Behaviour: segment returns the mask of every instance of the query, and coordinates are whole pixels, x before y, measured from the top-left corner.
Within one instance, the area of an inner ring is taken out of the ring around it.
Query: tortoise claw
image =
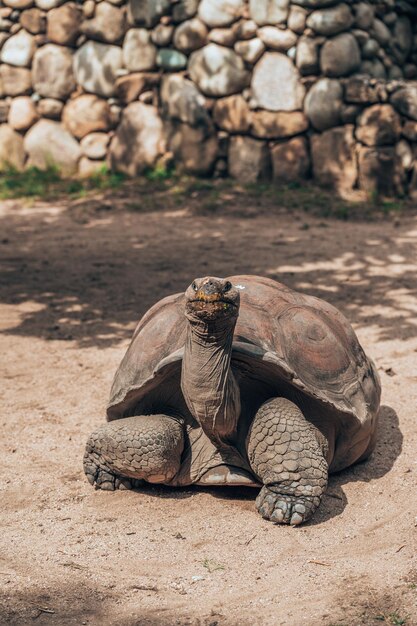
[[[313,496],[294,496],[277,492],[266,486],[261,489],[256,500],[256,508],[262,517],[278,524],[298,525],[305,522],[310,519],[320,503],[320,498]],[[276,489],[280,488],[277,485]]]

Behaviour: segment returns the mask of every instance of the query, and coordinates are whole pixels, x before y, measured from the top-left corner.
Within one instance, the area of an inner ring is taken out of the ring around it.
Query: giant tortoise
[[[339,311],[321,299],[299,293],[271,279],[247,275],[226,278],[208,277],[195,279],[185,292],[167,297],[155,304],[139,322],[130,345],[116,373],[107,412],[108,423],[98,428],[88,439],[84,460],[84,469],[90,483],[104,490],[138,487],[144,481],[172,486],[199,485],[248,485],[261,488],[256,503],[259,514],[274,522],[296,525],[308,520],[319,505],[327,484],[328,472],[336,472],[368,457],[374,447],[380,396],[380,383],[375,367],[365,354],[351,326]]]

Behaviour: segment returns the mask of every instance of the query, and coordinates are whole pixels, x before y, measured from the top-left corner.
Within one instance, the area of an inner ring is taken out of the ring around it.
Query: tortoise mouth
[[[195,314],[200,317],[214,318],[219,317],[226,317],[237,314],[238,306],[222,294],[215,293],[207,295],[199,292],[194,299],[187,301],[187,312]]]

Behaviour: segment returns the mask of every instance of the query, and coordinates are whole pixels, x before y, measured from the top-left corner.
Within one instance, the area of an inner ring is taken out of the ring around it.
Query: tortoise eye
[[[191,286],[194,291],[197,291],[198,289],[197,285],[195,281],[194,280]]]
[[[224,286],[224,292],[227,292],[231,290],[232,286],[231,282],[230,281],[226,281],[226,282]]]

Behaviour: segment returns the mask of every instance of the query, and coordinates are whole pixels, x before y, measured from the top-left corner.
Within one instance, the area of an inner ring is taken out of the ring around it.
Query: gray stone
[[[47,36],[50,41],[61,45],[74,45],[79,35],[83,15],[81,8],[71,1],[61,6],[48,12],[47,17]]]
[[[385,24],[379,19],[375,18],[372,24],[370,31],[371,36],[374,38],[383,46],[387,45],[390,41],[391,37],[391,33]]]
[[[375,39],[371,38],[370,38],[363,44],[362,49],[362,57],[365,59],[372,59],[376,56],[380,49],[380,45],[379,44]]]
[[[29,67],[31,63],[36,47],[34,37],[25,30],[21,30],[21,31],[7,39],[7,41],[3,44],[0,55],[0,62],[19,67]]]
[[[322,72],[327,76],[333,77],[346,76],[352,73],[359,67],[361,60],[360,52],[358,44],[354,36],[349,33],[344,33],[326,41],[321,49],[320,61]]]
[[[0,172],[10,167],[22,170],[24,165],[25,155],[22,136],[7,124],[0,124]]]
[[[305,92],[305,87],[301,84],[299,74],[293,63],[286,55],[280,53],[272,52],[270,53],[265,53],[259,62],[255,66],[252,79],[252,91],[254,102],[258,107],[274,111],[290,111],[302,109],[302,105]]]
[[[178,23],[186,20],[191,18],[195,16],[197,12],[199,3],[200,0],[180,0],[178,3],[174,4],[172,11],[172,15],[174,22]]]
[[[404,193],[405,173],[402,167],[400,156],[397,154],[394,147],[369,147],[361,146],[358,150],[359,182],[359,187],[371,197],[380,196],[392,196]]]
[[[290,3],[289,0],[249,0],[249,8],[250,16],[259,26],[268,25],[274,25],[285,22],[288,16]]]
[[[265,50],[265,46],[263,42],[259,38],[255,38],[248,41],[239,41],[235,44],[234,48],[236,53],[240,55],[247,63],[253,64],[257,62],[262,55]]]
[[[73,72],[73,58],[71,50],[54,44],[47,44],[36,51],[33,61],[33,68],[32,73],[34,90],[41,96],[64,100],[75,90],[76,84]]]
[[[114,86],[119,70],[123,67],[122,51],[119,47],[92,41],[87,41],[76,53],[74,59],[74,70],[78,84],[82,86],[85,91],[106,97],[113,95],[114,91]]]
[[[173,119],[176,119],[191,126],[206,126],[209,122],[209,116],[205,107],[205,97],[199,92],[194,83],[186,79],[181,75],[172,75],[164,77],[161,87],[160,95],[165,115]]]
[[[96,160],[104,159],[106,157],[108,145],[109,145],[110,137],[107,133],[99,132],[92,132],[83,138],[80,143],[83,155],[89,159]]]
[[[242,59],[232,50],[210,43],[210,44],[192,54],[190,58],[188,71],[191,78],[205,95],[212,96],[226,96],[240,91],[247,86],[250,76],[244,65]]]
[[[172,121],[166,124],[166,129],[168,148],[172,153],[178,169],[183,170],[192,174],[203,175],[210,174],[213,170],[218,151],[218,141],[214,129],[192,127],[187,124],[176,121]]]
[[[322,78],[313,85],[306,96],[304,103],[304,110],[315,129],[322,131],[341,124],[341,112],[343,101],[343,89],[339,81],[325,78]]]
[[[258,26],[253,20],[243,19],[233,25],[232,28],[238,40],[242,40],[246,41],[256,37]]]
[[[13,9],[17,9],[20,10],[28,8],[33,5],[33,0],[3,0],[3,5],[4,5]]]
[[[354,76],[345,82],[345,101],[350,103],[359,104],[371,104],[379,102],[381,100],[386,100],[385,88],[380,89],[380,85],[376,84],[366,77],[362,76]]]
[[[242,15],[244,7],[244,0],[201,0],[198,9],[198,15],[201,20],[211,28],[227,26],[234,22]]]
[[[171,71],[178,71],[185,68],[187,65],[187,57],[183,53],[176,50],[171,49],[167,48],[162,48],[157,52],[156,62],[157,66],[164,70]]]
[[[365,2],[361,2],[354,6],[355,14],[355,23],[358,28],[365,30],[369,29],[373,22],[374,18],[375,11],[375,7]]]
[[[417,142],[417,121],[411,120],[406,120],[403,126],[402,131],[403,136],[407,138],[409,141],[413,142]]]
[[[351,11],[348,5],[344,3],[340,3],[333,7],[321,9],[312,12],[307,19],[306,25],[318,34],[328,36],[337,34],[348,29],[352,26],[354,19]]]
[[[55,8],[61,5],[66,0],[35,0],[35,3],[37,7],[43,10],[47,11],[51,9]]]
[[[388,80],[401,80],[405,75],[400,67],[396,65],[392,65],[388,70]]]
[[[295,62],[300,74],[304,76],[306,75],[317,74],[319,71],[319,46],[316,39],[308,37],[300,37],[297,44]]]
[[[124,12],[120,9],[107,2],[100,2],[96,7],[94,17],[89,20],[84,21],[81,28],[82,32],[89,38],[97,39],[103,42],[111,44],[117,42],[122,39],[126,29],[125,16]]]
[[[405,16],[399,16],[395,22],[393,29],[393,34],[391,42],[393,53],[399,64],[403,64],[412,50],[413,42],[413,34],[410,20]]]
[[[177,28],[174,35],[174,46],[179,50],[186,53],[189,53],[200,48],[206,44],[207,40],[208,30],[205,24],[199,18],[194,18],[184,22],[179,26]]]
[[[291,137],[302,133],[308,129],[308,120],[302,111],[294,111],[290,112],[284,111],[273,112],[269,111],[259,110],[252,112],[251,118],[251,127],[250,131],[253,136],[257,138],[268,139],[278,139]]]
[[[267,142],[243,136],[234,136],[230,138],[228,157],[229,176],[246,183],[253,183],[259,181],[270,179],[271,169],[271,163],[269,150]]]
[[[370,38],[370,37],[369,33],[363,30],[357,29],[352,29],[351,31],[352,33],[355,37],[358,43],[361,47],[365,45],[365,44]]]
[[[156,67],[156,61],[157,49],[151,41],[151,34],[148,30],[141,28],[133,28],[128,31],[125,38],[123,46],[123,59],[125,67],[131,72],[151,70]]]
[[[290,29],[294,32],[300,35],[303,34],[306,27],[306,21],[308,14],[305,8],[294,5],[293,4],[290,8],[287,24]]]
[[[263,26],[258,31],[258,36],[267,47],[278,51],[285,52],[295,45],[298,39],[295,33],[288,29],[283,30],[272,26]]]
[[[164,47],[168,46],[171,42],[173,37],[174,31],[174,26],[170,25],[158,24],[153,30],[151,34],[151,39],[153,43],[160,47]]]
[[[56,120],[60,120],[64,105],[60,100],[50,98],[46,98],[40,100],[37,105],[37,109],[40,116]]]
[[[81,150],[79,144],[63,126],[58,122],[42,119],[29,130],[24,139],[24,144],[25,150],[28,155],[27,167],[33,166],[44,169],[52,165],[56,165],[64,175],[72,175],[76,173],[79,159],[81,156]]]
[[[25,131],[33,125],[37,120],[39,116],[38,115],[35,104],[30,96],[19,96],[21,97],[14,98],[11,103],[9,112],[8,121],[9,125],[14,129],[18,131]]]
[[[170,7],[170,0],[129,0],[129,6],[131,14],[135,23],[145,25],[149,28],[151,28],[157,24],[162,16],[167,13]]]
[[[248,132],[251,124],[251,118],[252,114],[245,99],[239,94],[219,99],[215,102],[213,110],[213,119],[216,125],[226,131],[233,133],[244,133]]]
[[[162,122],[155,107],[138,102],[133,102],[124,109],[121,121],[110,143],[109,155],[111,168],[131,176],[135,176],[154,166],[157,160],[165,151],[165,145]]]
[[[405,87],[400,89],[393,94],[390,99],[391,104],[395,107],[398,112],[413,120],[417,120],[417,84],[410,84]]]
[[[109,105],[107,101],[92,94],[83,94],[76,98],[70,99],[67,103],[64,109],[62,119],[65,128],[70,131],[73,136],[80,139],[86,135],[95,131],[106,131],[110,129],[111,125],[111,115]]]
[[[360,73],[363,74],[369,75],[370,77],[384,79],[386,78],[386,71],[383,63],[378,59],[374,59],[372,60],[367,60],[362,62],[359,69]]]
[[[354,129],[353,124],[327,130],[321,134],[312,135],[310,144],[314,179],[320,184],[325,186],[334,188],[342,195],[350,191],[354,188],[358,175],[357,170],[355,148],[355,142],[353,133]]]
[[[401,122],[400,117],[390,104],[376,104],[365,109],[357,121],[356,136],[359,141],[369,146],[391,145],[395,143],[400,136],[401,128]]]

